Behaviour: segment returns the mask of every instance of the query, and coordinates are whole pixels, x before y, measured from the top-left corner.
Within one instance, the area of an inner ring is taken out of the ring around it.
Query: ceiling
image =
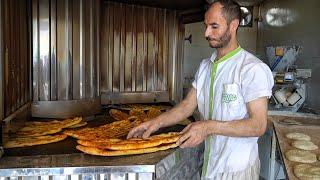
[[[162,8],[171,9],[181,10],[200,9],[204,9],[206,5],[208,2],[212,2],[215,0],[109,0],[110,1],[130,4],[134,4],[146,6]],[[235,0],[241,5],[246,6],[251,5],[255,5],[259,4],[265,0]],[[105,1],[109,1],[107,0],[105,0]]]
[[[147,6],[154,7],[170,9],[182,10],[197,9],[202,9],[204,8],[206,4],[206,0],[111,0],[114,2],[118,2],[130,4],[134,4]]]

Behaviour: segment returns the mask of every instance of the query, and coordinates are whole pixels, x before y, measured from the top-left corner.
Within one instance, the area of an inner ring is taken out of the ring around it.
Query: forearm
[[[249,116],[249,117],[250,118],[231,121],[224,121],[208,120],[207,133],[210,135],[219,135],[239,137],[255,137],[263,135],[266,129],[267,125],[267,111],[268,101],[266,97],[262,97],[247,103],[247,108]]]
[[[161,127],[165,127],[170,126],[176,124],[180,121],[183,120],[188,117],[191,116],[197,106],[196,91],[194,88],[191,88],[187,96],[184,100],[169,111],[162,114],[153,120],[155,120],[155,123],[159,123],[160,128]]]
[[[266,119],[264,122],[258,121],[253,118],[247,118],[249,119],[245,119],[230,121],[222,121],[208,120],[208,128],[207,130],[208,134],[213,135],[220,135],[238,137],[255,137],[263,135],[266,129],[267,123]]]
[[[192,106],[192,105],[185,101],[182,101],[182,102],[173,108],[169,111],[162,114],[155,119],[158,123],[159,122],[161,127],[166,127],[171,126],[191,116],[194,111],[196,107]]]

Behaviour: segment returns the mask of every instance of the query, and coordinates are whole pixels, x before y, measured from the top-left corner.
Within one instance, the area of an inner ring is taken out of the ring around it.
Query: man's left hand
[[[209,122],[205,121],[201,120],[203,121],[199,121],[189,124],[186,128],[182,129],[184,130],[180,133],[183,134],[177,143],[181,148],[187,148],[194,147],[201,143],[207,138],[209,134],[207,129],[208,123]]]

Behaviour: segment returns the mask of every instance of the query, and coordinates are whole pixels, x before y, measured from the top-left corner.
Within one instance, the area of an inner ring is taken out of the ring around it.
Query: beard
[[[231,39],[231,36],[229,28],[227,28],[227,29],[220,37],[214,38],[206,37],[206,38],[208,41],[211,48],[222,48],[228,45]]]

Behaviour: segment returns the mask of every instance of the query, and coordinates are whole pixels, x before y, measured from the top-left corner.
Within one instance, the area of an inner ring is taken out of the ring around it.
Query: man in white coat
[[[182,132],[182,136],[178,142],[181,148],[194,147],[205,141],[204,161],[201,179],[213,179],[222,180],[227,179],[244,180],[259,179],[260,163],[258,153],[258,147],[257,143],[258,137],[264,134],[267,124],[267,113],[268,99],[271,96],[273,84],[273,77],[269,67],[256,57],[240,47],[237,40],[237,31],[241,16],[239,4],[231,0],[216,0],[210,6],[205,15],[205,19],[204,23],[206,27],[205,36],[208,41],[210,46],[215,49],[211,57],[202,61],[196,74],[193,86],[184,100],[169,111],[159,116],[132,129],[128,134],[128,138],[137,137],[147,138],[152,133],[163,127],[171,126],[190,116],[197,107],[202,117],[202,119],[187,126]]]

